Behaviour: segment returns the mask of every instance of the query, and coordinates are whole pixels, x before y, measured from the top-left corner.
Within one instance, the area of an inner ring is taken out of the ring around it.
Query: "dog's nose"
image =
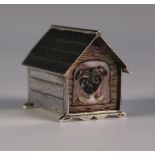
[[[91,83],[88,87],[88,93],[90,94],[94,92],[95,90],[94,91],[94,87]]]

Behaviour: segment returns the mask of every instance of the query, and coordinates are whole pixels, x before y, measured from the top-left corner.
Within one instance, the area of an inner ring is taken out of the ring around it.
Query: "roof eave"
[[[111,51],[119,61],[118,60],[118,64],[119,62],[122,68],[122,72],[130,74],[131,72],[125,62],[123,61],[122,60],[116,53],[115,51],[114,53],[114,51],[108,43],[104,41],[104,39],[101,37],[100,36],[101,40],[105,42]]]
[[[133,73],[128,69],[130,68],[124,67],[122,67],[122,72],[130,74]]]

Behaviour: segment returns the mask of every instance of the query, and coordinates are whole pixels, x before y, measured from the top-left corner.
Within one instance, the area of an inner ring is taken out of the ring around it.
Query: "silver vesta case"
[[[107,43],[103,39],[100,32],[96,30],[92,30],[52,25],[52,26],[31,51],[23,63],[28,68],[28,83],[29,95],[28,102],[23,106],[26,108],[38,105],[55,113],[58,114],[61,121],[68,120],[75,118],[85,120],[93,118],[99,119],[112,116],[120,117],[126,115],[121,109],[121,76],[122,72],[129,73],[129,70],[122,60],[118,57]]]

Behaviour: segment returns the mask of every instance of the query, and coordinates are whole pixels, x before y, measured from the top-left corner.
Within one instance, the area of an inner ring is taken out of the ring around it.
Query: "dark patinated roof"
[[[52,26],[48,31],[37,44],[31,51],[23,63],[24,65],[38,68],[54,72],[61,74],[65,74],[66,72],[75,61],[90,44],[98,37],[100,37],[100,32],[96,30],[81,29],[77,28],[66,27],[62,26],[52,25]],[[127,72],[128,72],[126,65],[122,62],[120,58],[112,51],[114,58],[118,60],[122,67],[122,71]]]
[[[62,74],[64,74],[85,49],[91,42],[95,37],[97,31],[93,30],[80,29],[67,27],[59,26],[55,26],[55,25],[50,28],[50,29],[32,50],[24,61],[23,64],[29,66],[35,67],[51,71]]]

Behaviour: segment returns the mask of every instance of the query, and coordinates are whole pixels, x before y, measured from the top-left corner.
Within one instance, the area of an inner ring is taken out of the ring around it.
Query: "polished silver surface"
[[[62,84],[63,86],[64,82],[64,77],[61,75],[54,72],[47,71],[40,69],[29,67],[30,71],[30,74],[29,72],[30,77],[35,78],[41,79],[44,80],[58,84]]]
[[[43,80],[41,80],[37,78],[33,79],[35,78],[30,78],[30,89],[35,91],[45,93],[43,94],[51,95],[55,97],[60,98],[62,99],[63,97],[63,91],[64,87],[63,85],[59,85],[55,83],[50,82]]]
[[[64,77],[56,74],[49,73],[46,71],[35,68],[28,68],[29,82],[28,86],[29,88],[29,103],[31,104],[35,104],[52,111],[59,114],[64,115]],[[29,107],[31,106],[28,103],[24,105],[24,108]]]
[[[31,91],[30,101],[35,104],[40,105],[40,106],[52,111],[58,113],[58,114],[62,114],[63,116],[63,99],[59,99],[55,97],[41,93],[35,92],[36,91]]]

